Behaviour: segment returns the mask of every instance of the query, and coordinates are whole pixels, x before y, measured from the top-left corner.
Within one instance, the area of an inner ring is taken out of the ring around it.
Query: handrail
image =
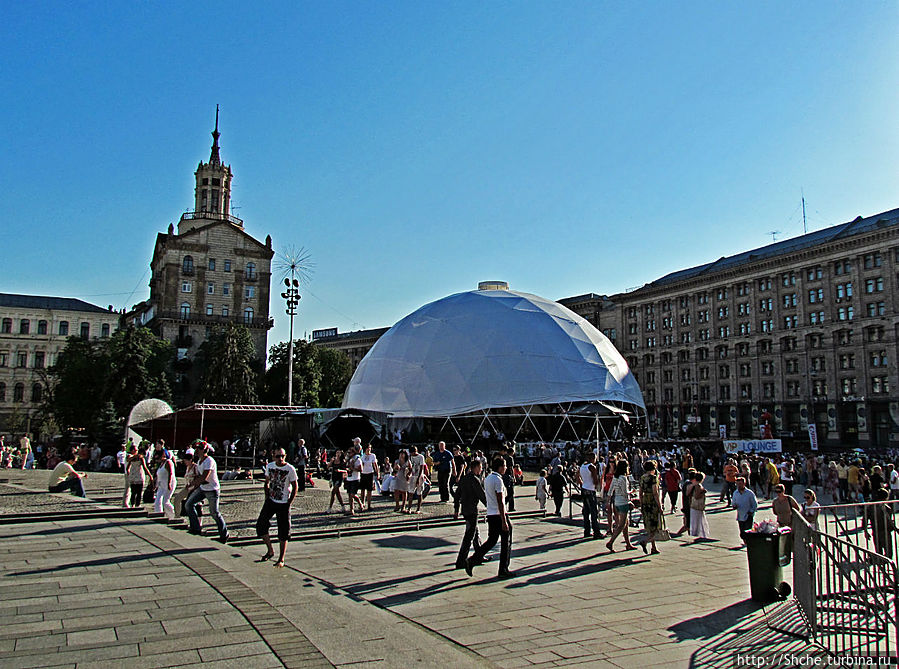
[[[235,216],[218,212],[204,211],[193,211],[182,213],[181,220],[200,220],[204,219],[215,220],[224,220],[243,227],[243,220]]]

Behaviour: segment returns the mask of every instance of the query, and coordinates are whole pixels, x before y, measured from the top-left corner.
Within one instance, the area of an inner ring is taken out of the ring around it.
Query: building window
[[[183,258],[182,265],[182,273],[186,275],[192,275],[194,272],[194,261],[192,256],[188,255]]]
[[[885,315],[885,301],[880,301],[875,303],[869,303],[866,305],[867,309],[867,313],[868,317],[881,316]]]
[[[255,286],[245,286],[245,299],[251,299],[255,298]],[[653,330],[654,328],[654,322],[653,324]],[[646,328],[649,329],[651,328]]]
[[[794,374],[799,372],[799,359],[787,359],[785,362],[786,372]]]
[[[785,316],[783,320],[785,329],[790,329],[794,328],[798,326],[798,318],[795,314],[790,316]]]
[[[847,260],[840,261],[836,261],[834,266],[835,274],[840,275],[847,274],[851,273],[852,267],[851,261]]]
[[[710,330],[707,328],[703,328],[705,329],[700,329],[699,334],[699,339],[702,341],[708,341],[710,338]]]
[[[110,325],[107,323],[103,323],[101,326],[101,337],[104,338],[108,338],[110,334]]]
[[[191,310],[189,303],[185,302],[180,305],[180,319],[189,319]]]
[[[6,384],[1,382],[0,383],[0,402],[6,402]]]
[[[873,269],[882,266],[882,258],[879,252],[871,253],[863,255],[863,263],[864,269]]]
[[[846,282],[848,283],[836,284],[836,298],[839,300],[851,298],[853,293],[852,282]]]
[[[752,393],[751,384],[740,384],[740,395],[741,399],[751,399]]]
[[[30,321],[27,319],[20,319],[20,334],[29,334],[30,330]]]
[[[80,335],[82,339],[88,339],[90,336],[90,324],[87,322],[82,322],[80,328]]]
[[[797,347],[797,341],[796,337],[786,337],[781,340],[781,347],[783,351],[795,351]]]
[[[720,319],[727,318],[728,314],[728,308],[727,306],[723,306],[718,308],[718,318]]]
[[[700,399],[707,402],[710,398],[710,390],[709,386],[700,386]]]
[[[697,315],[698,322],[705,323],[709,322],[709,310],[700,310]]]
[[[838,344],[844,346],[851,345],[852,341],[853,330],[841,330],[837,332],[837,338]]]
[[[748,315],[750,312],[750,307],[748,302],[738,303],[738,314],[742,316]]]
[[[884,328],[881,326],[877,326],[866,329],[866,337],[868,342],[872,342],[881,341],[884,339]]]
[[[254,311],[252,307],[248,307],[244,309],[244,322],[248,324],[252,323],[254,315]]]
[[[849,321],[853,320],[854,314],[854,309],[851,305],[847,307],[840,307],[838,310],[838,321]]]
[[[809,325],[819,325],[824,323],[824,311],[817,312],[809,312]]]
[[[647,348],[651,348],[656,346],[656,338],[654,337],[647,337],[646,340],[646,346]]]
[[[697,294],[697,303],[700,304],[707,304],[708,302],[708,293],[706,292],[702,292]]]
[[[749,322],[739,323],[739,331],[740,335],[747,335],[751,334],[750,326]]]
[[[209,316],[213,316],[214,314],[214,305],[212,304],[207,304],[206,307],[206,315]]]
[[[887,376],[876,376],[872,378],[872,393],[877,394],[884,394],[889,393],[889,381]]]
[[[761,278],[758,283],[758,287],[759,291],[764,291],[772,289],[772,282],[770,278]]]
[[[6,334],[10,334],[12,331],[12,327],[13,321],[9,318],[4,318],[2,321],[2,333]]]
[[[730,387],[729,385],[719,385],[719,400],[730,400],[731,396]]]
[[[23,383],[18,383],[14,385],[13,396],[13,403],[20,403],[24,402],[24,391],[25,387]]]
[[[749,284],[744,282],[736,286],[738,296],[745,296],[749,294]]]
[[[730,336],[730,330],[729,326],[720,326],[718,329],[718,338],[726,338]]]
[[[40,403],[42,400],[42,391],[43,389],[40,383],[36,383],[32,385],[31,400],[32,403]]]
[[[751,363],[741,363],[739,366],[739,375],[742,377],[746,377],[751,376]]]
[[[718,300],[726,300],[728,297],[728,291],[726,287],[722,287],[717,289],[716,295]]]
[[[671,310],[671,301],[669,300],[663,300],[661,304],[662,311],[666,312]]]
[[[814,397],[826,397],[827,393],[827,386],[826,381],[822,380],[814,380],[812,384],[812,393]]]
[[[231,272],[231,265],[232,261],[230,259],[226,259],[225,261],[224,259],[224,269],[223,267],[224,272]]]
[[[207,285],[207,294],[211,295],[215,294],[215,283],[210,281]]]
[[[667,369],[663,371],[663,381],[666,382],[672,382],[673,380],[673,371],[669,369]]]
[[[727,365],[719,365],[718,374],[719,378],[729,378],[730,374],[730,367]]]
[[[797,381],[788,381],[786,390],[787,396],[792,398],[799,397],[800,393],[800,383]]]
[[[787,287],[792,286],[796,284],[796,279],[795,272],[790,272],[782,274],[781,278],[782,282],[782,286]]]
[[[808,344],[809,348],[814,349],[818,349],[822,347],[823,340],[821,336],[822,335],[814,334],[808,336]]]
[[[33,364],[34,369],[43,369],[45,366],[45,352],[39,351],[34,353]]]
[[[181,287],[181,292],[186,293],[191,293],[192,291],[192,286],[191,282],[185,281],[183,281]]]
[[[48,331],[48,322],[45,320],[38,320],[38,327],[37,334],[42,335],[46,335]]]
[[[842,370],[854,369],[855,365],[855,358],[854,354],[841,354],[839,357],[839,368]]]
[[[783,295],[783,306],[786,308],[795,307],[797,303],[797,297],[795,293],[791,293]]]
[[[245,269],[245,278],[251,280],[256,278],[256,265],[252,262],[247,262]]]
[[[688,308],[689,304],[689,297],[685,296],[681,296],[679,299],[679,305],[681,309],[685,309]]]
[[[222,287],[222,292],[224,296],[229,296],[231,293],[231,284],[227,283],[224,283]]]
[[[854,395],[857,390],[857,383],[855,377],[849,377],[841,379],[841,392],[843,396]]]
[[[760,311],[769,311],[773,310],[773,298],[764,298],[760,300],[759,305]]]
[[[216,266],[216,262],[214,258],[210,258],[208,261],[208,269],[211,271],[215,271]]]
[[[17,352],[16,367],[19,368],[25,368],[27,365],[27,352]]]
[[[865,293],[869,294],[883,291],[883,277],[876,277],[876,278],[865,279]]]
[[[8,366],[9,362],[9,353],[5,351],[0,351],[0,367],[4,368]]]
[[[58,332],[60,336],[68,336],[69,332],[69,325],[68,321],[60,321]]]
[[[811,281],[820,280],[823,278],[823,270],[821,266],[815,266],[817,267],[807,269],[806,273],[806,277],[807,281]]]
[[[808,290],[808,297],[809,303],[815,303],[823,301],[823,288],[819,288],[815,289]]]
[[[773,399],[775,395],[775,384],[769,382],[763,384],[763,397],[767,399]]]
[[[773,361],[762,361],[761,366],[761,375],[773,375],[775,367]]]
[[[886,367],[888,364],[888,359],[886,351],[876,351],[870,353],[870,362],[872,367]]]
[[[690,332],[685,332],[681,333],[680,338],[681,343],[691,343],[692,341],[692,333]]]
[[[227,306],[223,306],[222,309],[222,316],[224,317],[228,317],[229,315],[229,307]]]
[[[760,322],[761,331],[767,333],[773,332],[774,328],[774,319],[765,319]]]
[[[708,380],[710,377],[710,367],[704,366],[699,369],[699,378],[702,380]]]
[[[817,356],[819,357],[813,357],[810,359],[811,367],[812,372],[826,372],[826,359],[823,357]]]

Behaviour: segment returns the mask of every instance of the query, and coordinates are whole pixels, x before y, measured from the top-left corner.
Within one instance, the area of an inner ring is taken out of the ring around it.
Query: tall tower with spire
[[[220,155],[219,138],[221,134],[218,129],[219,109],[217,104],[216,109],[215,127],[212,133],[213,139],[209,161],[205,163],[201,161],[195,173],[195,200],[194,211],[186,213],[179,224],[179,234],[210,220],[226,220],[241,227],[243,223],[240,219],[230,215],[230,201],[232,174],[230,166],[222,163]]]
[[[217,328],[229,323],[239,324],[249,329],[260,364],[264,367],[267,351],[267,332],[274,325],[269,313],[272,249],[271,236],[261,242],[246,231],[243,220],[230,214],[231,167],[221,163],[217,105],[212,147],[208,162],[200,162],[195,173],[195,210],[183,213],[176,226],[170,223],[166,232],[158,234],[151,262],[150,297],[123,316],[128,325],[146,326],[171,343],[176,350],[174,400],[181,407],[208,396],[201,385],[202,369],[194,361],[199,348]]]

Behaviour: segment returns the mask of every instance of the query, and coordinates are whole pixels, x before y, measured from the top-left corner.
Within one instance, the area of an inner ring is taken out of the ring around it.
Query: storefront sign
[[[764,440],[723,440],[725,452],[730,453],[740,452],[749,453],[778,453],[782,452],[782,443],[780,439],[768,439]]]

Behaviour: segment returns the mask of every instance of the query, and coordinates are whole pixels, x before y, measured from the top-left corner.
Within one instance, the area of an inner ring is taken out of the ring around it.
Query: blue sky
[[[209,154],[215,105],[221,104],[221,154],[234,171],[233,202],[248,231],[261,240],[271,233],[276,251],[299,245],[309,250],[316,267],[299,308],[298,333],[335,326],[342,331],[390,325],[423,304],[488,279],[507,280],[513,288],[555,299],[587,292],[616,293],[673,271],[770,242],[773,229],[780,239],[801,234],[800,191],[807,197],[810,230],[899,207],[899,61],[895,48],[899,2],[621,3],[536,2],[100,3],[6,3],[0,35],[0,177],[1,291],[72,296],[103,305],[129,306],[145,298],[154,237],[193,205],[193,171]],[[275,298],[270,344],[288,338],[282,300]]]

